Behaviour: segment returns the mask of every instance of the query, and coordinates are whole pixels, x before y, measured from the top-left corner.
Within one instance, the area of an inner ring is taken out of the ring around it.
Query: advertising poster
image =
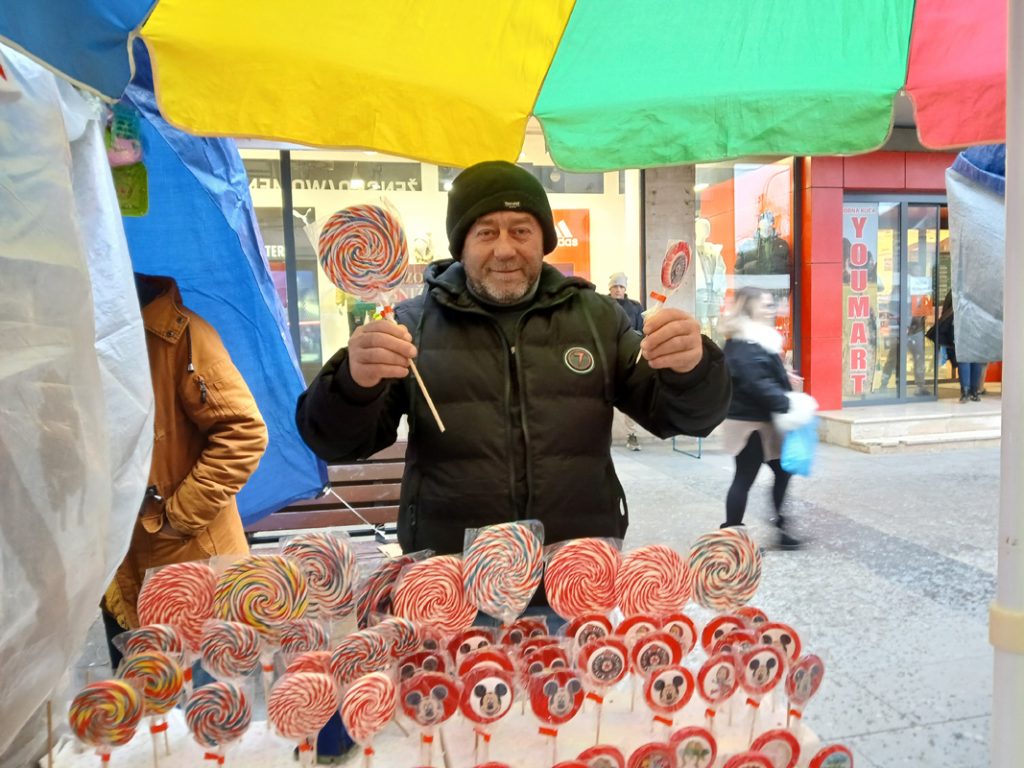
[[[558,247],[546,258],[549,263],[567,276],[578,276],[587,280],[591,280],[590,243],[590,211],[586,209],[553,209],[552,213],[558,237]]]
[[[878,225],[878,204],[853,203],[844,205],[843,214],[844,259],[843,268],[843,399],[864,397],[871,392],[876,365],[877,333],[877,276],[872,273],[877,257]]]

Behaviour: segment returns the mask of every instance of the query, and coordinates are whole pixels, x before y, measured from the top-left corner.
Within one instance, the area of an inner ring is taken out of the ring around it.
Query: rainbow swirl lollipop
[[[148,651],[125,657],[118,673],[121,678],[131,683],[138,683],[143,696],[145,715],[161,715],[171,710],[177,703],[184,686],[184,676],[181,667],[169,656],[159,651]]]
[[[277,644],[281,625],[304,615],[308,605],[308,588],[306,578],[299,566],[293,559],[278,555],[250,555],[226,568],[217,581],[214,597],[214,610],[219,618],[244,623],[256,629],[268,642]]]
[[[363,298],[372,298],[395,289],[401,284],[407,270],[409,254],[407,240],[397,217],[390,211],[378,205],[355,205],[336,212],[327,221],[320,233],[318,247],[320,263],[329,280],[344,291]]]
[[[200,646],[201,657],[204,668],[214,677],[230,680],[243,678],[259,669],[262,643],[259,633],[253,628],[243,623],[217,620],[211,620],[206,624]]]
[[[217,682],[200,687],[194,690],[185,707],[185,718],[189,729],[197,743],[206,748],[216,749],[239,739],[245,732],[251,723],[252,715],[251,706],[242,689],[232,683],[224,682]]]
[[[749,602],[755,594],[760,582],[762,567],[762,557],[758,546],[748,535],[736,527],[717,530],[700,537],[693,546],[689,554],[689,566],[692,576],[693,598],[700,606],[722,612],[733,610]]]
[[[76,736],[85,743],[95,748],[102,754],[109,754],[110,749],[128,743],[134,735],[144,711],[143,699],[135,687],[123,680],[105,680],[86,685],[74,698],[69,708],[69,723]]]
[[[524,611],[540,583],[543,572],[542,541],[527,524],[516,522],[483,527],[466,550],[463,562],[463,582],[467,599],[486,614],[509,624]]]
[[[339,618],[349,615],[355,607],[354,588],[358,575],[358,571],[355,554],[347,541],[327,533],[315,532],[295,537],[283,547],[283,554],[296,559],[307,578],[310,600],[310,615],[326,618]]]
[[[199,562],[183,562],[165,566],[154,572],[144,583],[138,599],[138,614],[141,625],[170,624],[177,629],[193,652],[198,650],[204,622],[212,616],[216,578],[213,571],[207,564]]]

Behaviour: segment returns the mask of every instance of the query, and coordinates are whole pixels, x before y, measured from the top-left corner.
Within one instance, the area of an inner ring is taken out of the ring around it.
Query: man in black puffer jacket
[[[730,398],[730,381],[720,349],[700,334],[697,322],[680,310],[664,309],[647,320],[643,342],[617,304],[581,278],[566,278],[542,260],[558,243],[547,195],[530,173],[506,162],[487,162],[468,168],[455,181],[449,195],[447,227],[453,261],[436,262],[427,269],[425,293],[394,308],[397,324],[381,320],[356,328],[348,347],[335,353],[298,401],[297,424],[306,443],[327,462],[365,458],[395,442],[400,416],[409,416],[409,438],[399,517],[399,542],[406,552],[429,548],[440,554],[462,552],[465,529],[520,519],[539,519],[545,526],[545,544],[586,536],[623,538],[628,522],[624,496],[610,454],[613,408],[619,408],[662,439],[678,434],[705,436],[724,418]],[[408,369],[413,358],[444,422],[446,431],[440,432]]]

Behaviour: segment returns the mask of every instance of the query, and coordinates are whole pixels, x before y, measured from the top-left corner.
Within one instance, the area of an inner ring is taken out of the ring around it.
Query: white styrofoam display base
[[[638,686],[634,711],[629,711],[633,687],[629,678],[606,696],[601,723],[601,743],[617,746],[627,758],[635,748],[649,741],[667,741],[671,729],[653,721]],[[507,763],[514,768],[546,768],[554,764],[551,738],[538,734],[540,724],[527,707],[525,716],[518,700],[505,718],[492,725],[488,759]],[[272,733],[264,720],[254,722],[242,739],[227,750],[225,765],[249,768],[279,768],[295,766],[294,745]],[[432,766],[451,768],[469,768],[484,760],[484,755],[475,756],[473,724],[458,713],[444,725],[434,743]],[[728,756],[749,748],[753,711],[737,693],[716,716],[712,732],[718,743],[717,767],[723,765]],[[375,738],[372,765],[378,768],[404,768],[425,765],[420,756],[420,735],[404,717],[402,725],[409,733],[407,737],[393,721]],[[160,735],[159,768],[191,768],[216,765],[203,759],[206,751],[193,741],[185,726],[181,709],[170,712],[168,735],[172,755],[165,755]],[[589,700],[574,719],[560,728],[557,743],[557,760],[573,759],[583,750],[595,744],[597,707]],[[144,724],[130,743],[113,751],[110,768],[147,768],[153,765],[153,750],[149,730]],[[53,768],[97,768],[101,762],[95,752],[72,739],[65,739],[55,748]],[[785,699],[780,694],[768,695],[758,710],[754,734],[785,726]],[[801,721],[794,721],[792,731],[801,744],[800,767],[805,765],[821,745],[816,735]],[[675,718],[673,730],[689,725],[706,725],[704,702],[695,696]],[[361,750],[353,750],[340,765],[352,768],[365,765]]]

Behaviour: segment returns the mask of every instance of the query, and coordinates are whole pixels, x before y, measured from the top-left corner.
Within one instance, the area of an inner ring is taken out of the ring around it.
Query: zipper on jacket
[[[197,381],[200,392],[200,397],[201,403],[206,404],[208,397],[208,389],[204,379],[202,376],[198,376]]]

